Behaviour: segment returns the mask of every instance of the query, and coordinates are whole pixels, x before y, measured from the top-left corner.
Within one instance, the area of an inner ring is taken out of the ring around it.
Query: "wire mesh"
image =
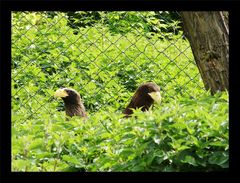
[[[182,31],[181,25],[181,21],[176,12],[12,12],[12,113],[20,118],[24,120],[29,119],[33,116],[40,115],[39,111],[43,111],[51,113],[56,109],[63,110],[63,104],[56,102],[53,98],[53,93],[57,88],[65,86],[74,88],[80,93],[87,110],[93,112],[111,106],[120,111],[126,106],[136,88],[141,84],[148,81],[156,82],[161,88],[163,98],[163,102],[168,102],[177,95],[195,98],[205,92],[201,77],[194,61],[190,46]],[[175,18],[174,22],[171,18]]]

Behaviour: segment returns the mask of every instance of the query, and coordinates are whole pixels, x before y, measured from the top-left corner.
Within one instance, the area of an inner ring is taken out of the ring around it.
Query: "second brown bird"
[[[149,109],[154,103],[155,102],[159,104],[160,104],[161,101],[160,88],[158,85],[152,82],[148,82],[139,86],[132,98],[129,104],[123,112],[125,115],[125,117],[130,117],[133,112],[133,109],[141,108],[142,111],[145,111]]]

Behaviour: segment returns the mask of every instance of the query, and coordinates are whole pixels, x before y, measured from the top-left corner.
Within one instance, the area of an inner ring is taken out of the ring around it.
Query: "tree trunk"
[[[229,90],[229,39],[228,16],[228,12],[222,12],[218,11],[210,12],[192,12],[181,12],[181,16],[183,21],[183,26],[185,34],[189,41],[191,46],[196,63],[198,67],[204,83],[206,89],[209,90],[210,88],[212,94],[216,93],[218,90],[222,91],[226,89]]]

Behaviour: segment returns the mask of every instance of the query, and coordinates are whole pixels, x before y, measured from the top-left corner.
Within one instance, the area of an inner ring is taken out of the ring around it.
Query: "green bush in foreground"
[[[197,100],[191,100],[187,98],[176,98],[168,103],[163,103],[149,112],[143,113],[136,109],[134,118],[123,119],[121,113],[110,107],[99,111],[95,113],[90,113],[88,120],[84,122],[78,118],[74,118],[70,121],[66,122],[64,112],[56,112],[55,109],[49,109],[54,115],[42,113],[42,117],[23,121],[13,115],[12,124],[12,171],[158,171],[162,172],[197,171],[208,171],[223,170],[228,167],[229,159],[228,151],[229,147],[228,134],[228,95],[225,91],[211,96],[207,93]]]

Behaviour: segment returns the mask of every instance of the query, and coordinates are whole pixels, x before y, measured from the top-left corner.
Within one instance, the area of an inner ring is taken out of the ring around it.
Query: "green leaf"
[[[29,167],[29,163],[30,164],[28,160],[17,159],[19,160],[14,160],[13,163],[13,169],[16,171],[25,171],[27,167],[28,165]]]
[[[223,152],[217,151],[218,152],[213,152],[209,158],[208,161],[210,164],[214,164],[225,167],[228,166],[228,164],[227,166],[229,160],[229,156],[227,152]]]
[[[181,162],[190,164],[194,166],[198,166],[197,165],[195,158],[192,156],[187,155],[186,157],[185,155],[185,157]]]
[[[81,164],[79,159],[74,156],[64,155],[63,154],[62,159],[65,161],[71,163],[75,165],[80,165]]]
[[[155,143],[159,145],[161,140],[160,139],[158,136],[154,136],[153,140],[154,140]]]

